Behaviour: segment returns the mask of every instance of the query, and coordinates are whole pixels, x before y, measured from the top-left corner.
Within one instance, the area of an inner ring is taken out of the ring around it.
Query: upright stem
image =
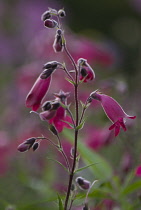
[[[78,134],[78,130],[75,128],[78,126],[79,120],[79,113],[78,96],[78,72],[77,67],[74,60],[68,50],[66,46],[66,44],[64,47],[65,51],[70,59],[75,69],[75,79],[74,92],[75,108],[75,117],[76,117],[75,121],[75,125],[74,142],[74,154],[73,163],[69,178],[69,182],[66,198],[65,203],[64,210],[67,210],[69,198],[70,196],[71,188],[74,174],[76,163],[77,154],[77,150]]]

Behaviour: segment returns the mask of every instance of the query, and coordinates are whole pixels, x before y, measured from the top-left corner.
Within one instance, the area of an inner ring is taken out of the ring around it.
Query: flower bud
[[[52,72],[53,74],[54,69],[45,69],[40,75],[41,80],[42,79],[46,79],[51,76]]]
[[[29,150],[29,145],[24,143],[23,143],[19,145],[17,149],[19,152],[24,152],[28,150]]]
[[[49,130],[55,135],[57,136],[58,135],[58,131],[56,130],[55,126],[54,126],[50,124],[49,126]]]
[[[28,139],[25,141],[25,144],[28,144],[33,145],[36,140],[36,138],[34,137],[32,137]]]
[[[47,101],[45,102],[44,102],[42,106],[42,110],[45,111],[50,110],[52,106],[51,105],[51,101]]]
[[[60,103],[57,101],[53,102],[52,103],[52,109],[50,110],[56,110],[60,107]]]
[[[54,20],[50,19],[46,19],[44,22],[45,27],[50,28],[54,28],[59,24]]]
[[[63,43],[62,36],[62,32],[59,28],[59,30],[57,30],[57,32],[55,36],[55,39],[53,44],[53,48],[55,52],[59,52],[63,51]]]
[[[80,189],[84,190],[88,190],[90,187],[90,182],[81,177],[77,177],[76,180],[76,182],[80,188]]]
[[[50,62],[46,62],[48,63],[44,64],[43,69],[53,69],[53,70],[57,68],[58,64],[60,64],[60,63],[56,61],[52,61]]]
[[[42,21],[46,21],[44,20],[51,18],[51,14],[50,11],[46,11],[42,14],[41,19]]]
[[[32,146],[33,151],[37,150],[38,149],[40,144],[38,143],[40,142],[36,142],[33,144],[33,148]]]
[[[59,17],[62,18],[66,16],[66,14],[64,10],[62,9],[61,8],[58,12]]]

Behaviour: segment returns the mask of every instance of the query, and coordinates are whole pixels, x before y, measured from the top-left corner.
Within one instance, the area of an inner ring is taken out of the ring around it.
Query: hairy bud
[[[58,131],[56,130],[55,126],[54,126],[50,124],[49,126],[49,130],[55,135],[57,136],[58,135]]]
[[[24,143],[23,143],[19,145],[17,149],[19,152],[25,152],[29,150],[29,145]]]
[[[47,101],[45,102],[44,102],[42,106],[42,110],[45,111],[50,110],[52,106],[51,103],[51,101]]]
[[[50,11],[45,11],[41,16],[41,20],[44,21],[47,19],[50,19],[51,18],[51,14]]]
[[[64,10],[62,9],[61,8],[58,12],[59,17],[62,18],[66,16],[66,14]]]
[[[76,182],[80,188],[80,189],[84,190],[88,190],[90,187],[90,182],[81,177],[77,177],[76,180]]]
[[[46,62],[48,63],[44,64],[43,69],[53,69],[53,70],[57,68],[60,63],[56,61],[49,61],[51,62]]]
[[[50,28],[54,28],[59,24],[54,20],[50,19],[46,19],[44,22],[45,27]]]
[[[32,146],[33,151],[37,150],[38,149],[40,144],[38,143],[40,142],[36,142],[33,144],[33,148]]]
[[[57,31],[57,32],[55,36],[55,39],[53,44],[53,48],[55,52],[59,52],[63,51],[64,47],[63,46],[62,31],[60,29],[58,30]]]

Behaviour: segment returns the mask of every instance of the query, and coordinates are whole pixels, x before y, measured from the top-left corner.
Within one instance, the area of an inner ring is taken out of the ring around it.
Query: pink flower
[[[83,82],[87,82],[92,80],[95,79],[95,74],[93,70],[89,64],[88,64],[86,59],[80,58],[78,61],[78,65],[80,73],[80,80],[83,80]]]
[[[141,165],[137,167],[135,171],[135,175],[139,177],[141,177]]]
[[[56,114],[53,118],[49,120],[49,123],[54,125],[56,128],[58,132],[62,132],[63,128],[65,127],[71,129],[69,128],[73,128],[68,124],[67,123],[67,122],[71,123],[72,123],[71,118],[68,116],[66,116],[66,111],[63,107],[59,107],[56,112]],[[64,122],[65,120],[66,122]]]
[[[130,116],[126,114],[118,102],[111,97],[107,95],[99,93],[100,92],[95,91],[89,95],[93,99],[99,100],[100,101],[103,108],[107,116],[113,123],[109,128],[109,130],[115,129],[115,136],[117,136],[118,135],[120,131],[120,127],[122,127],[125,132],[126,130],[125,122],[127,118],[134,119],[137,117],[135,116]]]
[[[41,79],[40,76],[42,75],[40,75],[35,82],[33,86],[28,94],[26,98],[26,105],[27,107],[31,107],[33,111],[35,111],[40,107],[41,103],[41,102],[45,96],[49,88],[51,80],[51,77],[49,77],[45,79]]]

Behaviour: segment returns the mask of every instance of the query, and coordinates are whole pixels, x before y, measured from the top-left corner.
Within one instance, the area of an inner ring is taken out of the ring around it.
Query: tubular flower
[[[135,119],[137,117],[135,116],[131,116],[126,114],[123,109],[118,102],[111,97],[107,95],[99,93],[100,92],[95,91],[91,93],[90,96],[93,99],[95,99],[100,101],[103,108],[107,116],[112,122],[113,123],[109,128],[109,130],[115,129],[115,136],[117,136],[118,135],[120,131],[120,127],[122,127],[123,130],[126,131],[126,128],[125,123],[127,118],[131,119]]]
[[[51,80],[51,77],[49,77],[45,79],[41,79],[40,76],[39,76],[31,89],[26,98],[26,105],[27,107],[31,107],[33,111],[34,111],[38,110],[39,106],[40,108],[41,102],[46,94],[49,88]]]
[[[88,64],[86,59],[80,58],[78,61],[78,65],[80,73],[80,80],[83,80],[83,82],[87,82],[92,80],[95,79],[95,74],[93,70],[89,64]]]
[[[67,121],[69,123],[72,123],[72,121],[70,117],[66,115],[66,111],[65,108],[64,108],[61,106],[57,109],[56,114],[53,118],[49,120],[49,123],[54,125],[56,128],[58,132],[62,132],[62,131],[64,127],[70,128],[72,127],[68,124],[67,125]],[[67,98],[69,95],[69,93],[66,93],[62,91],[61,90],[58,94],[54,94],[56,98],[55,100],[59,102],[59,101],[64,104],[66,104],[67,100]]]
[[[52,61],[45,64],[44,63],[43,71],[39,76],[35,82],[33,86],[28,94],[26,98],[26,105],[27,107],[31,107],[33,111],[37,111],[41,104],[41,103],[47,92],[49,88],[51,81],[51,76],[54,71],[61,66],[61,64],[55,61]]]

